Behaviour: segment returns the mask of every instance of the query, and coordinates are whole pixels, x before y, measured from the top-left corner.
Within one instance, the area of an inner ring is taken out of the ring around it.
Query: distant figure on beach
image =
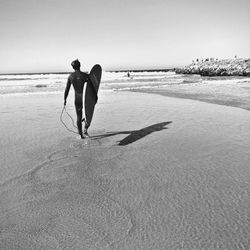
[[[77,118],[77,122],[78,132],[82,139],[84,138],[83,134],[88,137],[87,129],[85,128],[83,133],[82,130],[82,119],[83,99],[83,92],[85,81],[86,83],[89,79],[89,75],[85,73],[80,70],[81,65],[77,58],[77,60],[72,61],[71,65],[75,71],[75,72],[71,74],[68,78],[67,83],[65,90],[64,97],[64,106],[66,105],[68,94],[72,83],[75,93],[75,106]]]
[[[133,78],[130,73],[131,72],[127,72],[127,76],[128,78],[133,79]]]

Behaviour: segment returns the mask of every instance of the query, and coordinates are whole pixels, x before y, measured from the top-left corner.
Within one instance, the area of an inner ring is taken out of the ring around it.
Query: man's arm
[[[69,75],[67,82],[67,83],[64,94],[64,107],[66,104],[67,97],[71,86],[71,82],[70,77]]]

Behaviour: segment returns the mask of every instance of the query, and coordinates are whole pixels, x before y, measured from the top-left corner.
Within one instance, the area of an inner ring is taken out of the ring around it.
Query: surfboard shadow
[[[168,128],[166,126],[172,123],[172,121],[167,121],[169,122],[163,122],[155,124],[152,125],[139,130],[127,131],[112,132],[102,135],[97,136],[93,136],[93,139],[100,139],[104,138],[121,134],[127,134],[129,135],[122,140],[118,142],[118,145],[121,146],[125,146],[139,140],[152,133],[166,129]]]

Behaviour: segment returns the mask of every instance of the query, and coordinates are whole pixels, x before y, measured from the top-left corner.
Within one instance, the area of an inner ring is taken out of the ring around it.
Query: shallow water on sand
[[[78,139],[74,133],[70,134],[60,123],[61,104],[62,98],[54,95],[13,98],[5,102],[5,106],[15,110],[13,106],[18,107],[16,113],[3,114],[6,122],[1,129],[1,150],[0,221],[0,249],[139,249],[143,250],[152,249],[247,249],[249,236],[248,216],[250,187],[249,182],[250,114],[246,110],[181,99],[167,98],[163,96],[121,92],[108,92],[100,96],[100,102],[96,110],[95,119],[89,132],[92,137],[84,140]],[[11,127],[9,122],[13,121],[13,114],[19,115]],[[67,109],[74,114],[73,105]]]

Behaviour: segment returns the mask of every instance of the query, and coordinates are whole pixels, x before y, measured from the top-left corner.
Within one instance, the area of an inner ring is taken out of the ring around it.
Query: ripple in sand
[[[37,174],[42,182],[50,182],[55,181],[66,178],[69,178],[75,175],[74,172],[75,171],[72,171],[74,164],[76,164],[77,161],[72,160],[74,159],[67,158],[65,159],[56,161],[56,162],[51,163],[46,166],[45,166],[38,171]]]
[[[20,247],[25,245],[24,249],[36,249],[43,246],[47,239],[48,249],[57,249],[58,244],[63,249],[99,249],[110,245],[126,237],[132,225],[129,212],[117,202],[107,196],[110,182],[104,179],[92,174],[91,170],[86,169],[85,174],[79,177],[71,166],[61,166],[63,160],[55,160],[53,164],[49,164],[38,170],[24,183],[13,183],[9,188],[9,192],[5,196],[5,200],[4,205],[9,200],[7,196],[16,191],[15,189],[23,189],[22,195],[13,200],[14,208],[9,203],[9,209],[5,211],[3,215],[0,219],[1,231],[5,233],[0,234],[0,249],[6,249],[6,245],[10,249],[20,249]],[[69,178],[65,178],[62,183],[56,176],[62,178],[76,175],[73,179]],[[50,182],[50,185],[44,186],[44,181]],[[31,199],[22,199],[28,197]],[[29,187],[28,189],[21,186]],[[57,185],[61,185],[59,189]]]
[[[84,139],[80,139],[76,141],[71,142],[69,147],[72,148],[77,149],[81,149],[93,147],[98,147],[103,146],[101,142],[98,140],[93,140],[90,138],[86,138]]]

